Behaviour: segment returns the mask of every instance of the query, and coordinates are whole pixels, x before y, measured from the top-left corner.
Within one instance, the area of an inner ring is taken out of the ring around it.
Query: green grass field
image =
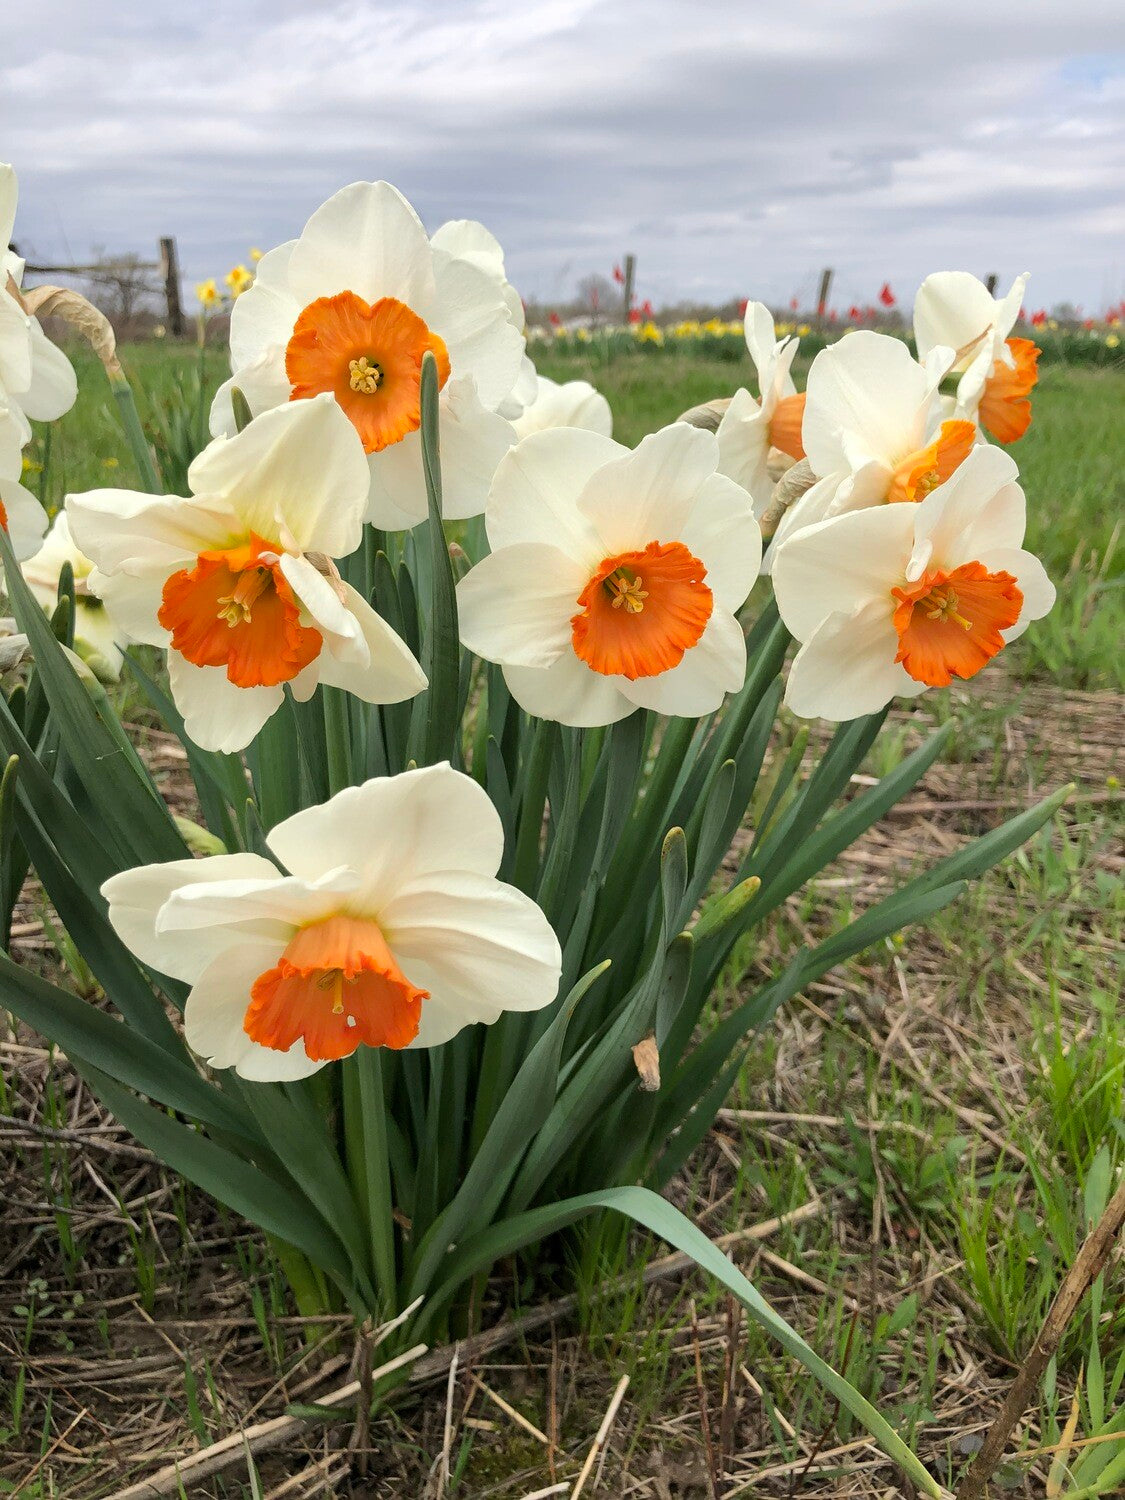
[[[904,872],[1066,781],[1077,791],[1057,823],[929,924],[831,974],[782,1014],[739,1079],[720,1122],[673,1189],[708,1234],[736,1236],[730,1253],[819,1352],[879,1403],[951,1488],[991,1420],[1085,1234],[1125,1164],[1125,1023],[1119,998],[1123,916],[1119,806],[1123,609],[1119,513],[1125,486],[1124,378],[1115,372],[1047,367],[1029,435],[1014,449],[1029,498],[1029,539],[1059,587],[1059,606],[975,682],[895,713],[866,770],[880,776],[936,722],[957,719],[952,751],[905,802],[784,910],[765,942],[738,955],[713,1002],[720,1010],[750,977],[768,973],[795,938],[830,929]],[[260,1239],[102,1131],[109,1153],[90,1144],[91,1110],[64,1061],[15,1028],[0,1032],[0,1132],[8,1131],[1,1182],[8,1210],[0,1251],[0,1494],[109,1496],[151,1465],[318,1397],[347,1380],[349,1351],[296,1320]],[[599,1496],[888,1495],[897,1479],[852,1422],[698,1276],[642,1277],[663,1246],[603,1232],[569,1246],[578,1310],[472,1364],[482,1385],[434,1383],[409,1391],[375,1420],[370,1494],[516,1500],[578,1475],[620,1375],[631,1380],[606,1446]],[[1125,1456],[1125,1264],[1119,1256],[1073,1322],[993,1492],[1043,1493],[1054,1461],[1056,1493],[1100,1494]],[[590,378],[608,395],[624,443],[744,379],[744,367],[672,354],[593,365],[552,352],[539,367],[554,379]],[[81,358],[79,405],[33,453],[44,498],[54,507],[67,491],[136,482],[98,367]],[[207,391],[224,373],[212,350],[201,378],[194,353],[147,345],[124,351],[143,411],[170,475],[203,427]],[[283,1448],[247,1459],[192,1495],[333,1494],[349,1429],[314,1421]],[[30,898],[20,930],[23,958],[77,963]],[[505,1296],[527,1312],[558,1289],[523,1285],[513,1264]],[[451,1479],[442,1492],[428,1476],[448,1434]],[[801,1207],[803,1219],[755,1238],[746,1229]],[[1061,1461],[1056,1450],[1074,1401],[1077,1419]],[[153,736],[153,752],[174,767],[176,747]]]

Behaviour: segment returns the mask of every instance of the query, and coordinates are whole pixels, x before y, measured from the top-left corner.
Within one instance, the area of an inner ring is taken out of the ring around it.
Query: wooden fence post
[[[624,323],[628,324],[633,301],[635,278],[635,254],[627,253],[624,259],[624,286],[623,290],[624,304]]]
[[[822,272],[820,282],[817,304],[817,316],[819,324],[823,327],[827,311],[829,292],[833,276],[833,268],[825,268]]]
[[[990,295],[994,295],[998,279],[998,273],[990,273],[986,278],[986,286]]]
[[[160,268],[165,290],[169,332],[175,337],[183,336],[185,325],[180,288],[180,272],[175,238],[163,237],[159,240],[160,260]]]

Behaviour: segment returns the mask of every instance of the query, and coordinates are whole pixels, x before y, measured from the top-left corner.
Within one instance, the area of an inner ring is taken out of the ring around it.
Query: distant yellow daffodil
[[[664,335],[661,329],[650,320],[638,327],[637,336],[641,342],[649,342],[659,346],[664,344]]]
[[[249,252],[251,260],[255,263],[259,262],[262,258],[264,253],[259,247],[252,247]]]
[[[1112,333],[1106,337],[1105,342],[1106,347],[1112,349],[1119,347],[1121,341],[1119,335]]]
[[[224,279],[230,290],[232,298],[236,298],[248,289],[254,282],[254,274],[245,265],[239,264],[232,268]]]
[[[197,299],[204,308],[212,308],[218,305],[221,300],[221,296],[214,278],[210,278],[197,284],[195,290]]]

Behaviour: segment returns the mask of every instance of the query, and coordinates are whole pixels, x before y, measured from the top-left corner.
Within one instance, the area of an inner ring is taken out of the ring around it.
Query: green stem
[[[321,688],[322,696],[330,795],[353,784],[351,760],[351,739],[347,698],[342,689],[326,686]]]
[[[163,494],[163,486],[153,461],[152,453],[142,427],[132,390],[124,375],[112,377],[110,382],[124,431],[137,466],[140,479],[145,492],[155,494]]]
[[[537,724],[524,783],[516,845],[513,880],[518,888],[530,894],[534,889],[539,865],[543,815],[551,762],[558,726],[552,721],[543,720]]]
[[[377,1287],[388,1313],[397,1311],[396,1289],[397,1285],[391,1180],[386,1125],[382,1059],[379,1049],[361,1046],[355,1055],[354,1064],[358,1074],[360,1113],[362,1125],[362,1196],[367,1216],[373,1268]]]

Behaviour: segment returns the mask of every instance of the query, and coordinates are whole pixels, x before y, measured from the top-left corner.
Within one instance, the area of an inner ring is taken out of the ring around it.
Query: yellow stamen
[[[965,629],[970,631],[973,627],[972,621],[956,611],[959,603],[957,595],[953,589],[947,586],[934,589],[922,603],[927,617],[933,620],[951,620],[961,625]]]
[[[218,618],[224,619],[230,628],[250,622],[252,606],[266,588],[271,578],[271,571],[267,566],[242,570],[233,593],[219,598]]]
[[[627,613],[638,614],[644,610],[644,600],[649,597],[648,592],[643,589],[643,579],[638,575],[631,578],[622,571],[617,571],[605,579],[605,586],[611,597],[613,609],[624,608]]]
[[[360,394],[376,394],[384,374],[377,363],[368,360],[367,356],[362,356],[349,362],[349,383],[352,390]]]

